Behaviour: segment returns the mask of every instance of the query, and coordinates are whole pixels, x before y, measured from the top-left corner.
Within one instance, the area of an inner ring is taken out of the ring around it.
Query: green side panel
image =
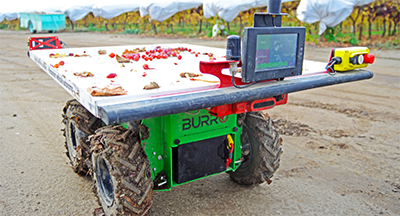
[[[241,156],[241,149],[240,136],[242,129],[237,126],[237,114],[226,116],[223,119],[209,115],[206,109],[201,110],[176,114],[148,119],[144,119],[143,122],[149,129],[149,138],[141,142],[148,157],[152,171],[153,179],[161,172],[163,171],[167,178],[167,185],[169,189],[180,184],[175,183],[173,180],[173,166],[172,149],[177,146],[216,137],[230,134],[232,136],[234,143],[234,148],[232,161],[226,171],[233,171],[237,169],[241,162],[235,163]],[[199,179],[188,181],[191,182]]]
[[[215,137],[223,135],[223,132],[228,133],[233,132],[233,127],[236,127],[236,115],[227,116],[224,118],[220,118],[209,115],[207,110],[204,109],[194,113],[190,112],[172,115],[168,116],[166,124],[167,128],[165,129],[168,131],[173,131],[173,133],[168,133],[166,138],[167,142],[170,147],[176,147],[175,140],[180,140],[180,144],[188,143],[196,141]],[[229,130],[228,132],[225,131]]]
[[[153,181],[157,175],[157,174],[164,170],[165,172],[164,167],[168,168],[169,167],[166,163],[170,160],[170,154],[168,154],[168,149],[166,149],[164,138],[164,120],[165,116],[161,116],[163,117],[159,117],[148,119],[143,120],[143,124],[145,124],[149,129],[149,138],[142,141],[142,145],[149,160],[152,172]]]

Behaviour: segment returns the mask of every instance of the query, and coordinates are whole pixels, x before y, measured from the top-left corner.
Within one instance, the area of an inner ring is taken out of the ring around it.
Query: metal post
[[[269,0],[269,4],[267,9],[267,13],[270,14],[280,14],[281,10],[281,0]]]

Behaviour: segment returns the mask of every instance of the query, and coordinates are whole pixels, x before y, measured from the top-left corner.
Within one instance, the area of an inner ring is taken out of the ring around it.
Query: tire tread
[[[126,129],[122,126],[109,126],[98,129],[90,139],[91,148],[96,150],[95,154],[101,154],[104,159],[107,160],[114,172],[109,172],[113,180],[114,194],[114,202],[112,206],[106,206],[102,200],[99,189],[96,182],[96,174],[92,175],[95,182],[96,193],[106,215],[146,215],[152,203],[152,196],[153,184],[151,174],[149,161],[140,143],[140,137],[139,128],[130,129]],[[102,149],[109,149],[109,151],[102,151]],[[93,157],[93,163],[97,160]]]
[[[66,140],[65,145],[67,151],[67,155],[70,160],[70,163],[74,171],[79,174],[89,175],[91,167],[90,158],[90,144],[87,137],[94,133],[96,129],[100,127],[102,121],[94,116],[88,111],[77,101],[78,100],[73,99],[68,101],[64,107],[62,116],[65,127],[63,134]],[[77,150],[78,157],[76,158],[77,162],[75,163],[73,162],[73,158],[70,157],[69,152],[67,140],[69,135],[67,133],[70,121],[74,121],[75,125],[78,129],[84,133],[84,136],[79,136],[78,142],[80,146]]]
[[[241,166],[234,172],[228,172],[232,180],[240,184],[247,185],[261,184],[265,182],[271,182],[270,180],[280,165],[280,159],[282,152],[281,146],[282,140],[273,124],[271,119],[268,114],[264,115],[259,112],[247,113],[243,120],[243,130],[241,138],[241,143],[246,143],[250,142],[251,148],[250,158],[242,162]]]

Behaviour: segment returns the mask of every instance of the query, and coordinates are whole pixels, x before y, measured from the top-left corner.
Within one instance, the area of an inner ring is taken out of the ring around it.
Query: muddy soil
[[[287,105],[276,107],[269,111],[284,139],[281,166],[272,179],[272,184],[253,187],[239,186],[229,179],[227,174],[218,175],[175,188],[168,192],[153,192],[154,204],[149,215],[229,215],[233,212],[238,215],[399,215],[400,208],[400,50],[394,51],[373,51],[377,56],[375,64],[369,67],[376,75],[370,80],[345,84],[291,94]],[[98,205],[92,189],[92,182],[89,178],[75,174],[67,161],[62,133],[62,109],[66,101],[73,98],[26,56],[28,36],[34,36],[25,31],[1,31],[0,33],[0,211],[0,215],[90,215]],[[139,38],[135,36],[83,33],[58,33],[59,37],[73,47],[138,44],[185,43],[218,47],[225,47],[225,41],[209,41],[190,39]],[[327,62],[330,49],[307,47],[305,59]]]

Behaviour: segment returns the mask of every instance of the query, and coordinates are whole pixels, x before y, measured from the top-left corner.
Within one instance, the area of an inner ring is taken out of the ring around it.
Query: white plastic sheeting
[[[20,0],[18,1],[13,1],[9,2],[5,5],[2,4],[0,10],[0,23],[4,19],[9,20],[18,19],[21,12],[32,13],[40,12],[53,13],[63,13],[67,15],[72,21],[76,21],[81,19],[91,12],[93,7],[98,4],[107,2],[107,0],[69,0],[66,2],[62,1],[46,0],[39,0],[35,1],[29,0]]]
[[[24,1],[10,1],[6,3],[2,2],[1,4],[0,11],[0,21],[1,23],[4,19],[9,20],[13,20],[19,18],[19,13],[21,12],[25,12],[30,13],[37,12],[32,1],[22,0]]]
[[[150,15],[151,18],[161,22],[181,11],[191,9],[202,5],[204,0],[172,0],[168,1],[162,0],[121,0],[113,2],[106,0],[68,0],[67,2],[50,0],[39,0],[35,1],[21,0],[20,1],[10,2],[8,4],[0,6],[0,21],[1,23],[4,19],[11,20],[19,18],[19,13],[22,12],[30,13],[41,12],[46,12],[50,13],[54,12],[66,14],[73,22],[81,19],[91,12],[97,17],[97,15],[106,19],[110,19],[126,12],[140,11],[141,16]]]
[[[93,15],[96,17],[102,17],[105,19],[110,19],[114,17],[118,16],[124,13],[129,12],[139,11],[142,0],[120,0],[120,1],[114,2],[109,2],[105,3],[97,4],[92,8]]]
[[[93,12],[95,16],[99,16],[108,19],[115,17],[126,12],[139,11],[141,16],[149,15],[152,19],[163,21],[180,11],[186,10],[203,5],[203,11],[206,18],[217,15],[221,18],[228,22],[232,21],[241,12],[253,8],[268,6],[268,0],[119,0],[114,2],[107,0],[71,0],[65,1],[43,0],[19,0],[15,1],[10,1],[1,4],[0,11],[0,23],[5,19],[10,20],[19,18],[19,13],[22,12],[32,13],[37,12],[47,12],[64,13],[73,21],[79,20],[86,16],[88,13]],[[375,0],[301,0],[300,4],[297,10],[297,16],[299,20],[309,23],[320,21],[320,35],[324,32],[327,26],[332,27],[338,24],[347,18],[351,13],[354,6],[363,5],[373,2]],[[283,3],[292,0],[282,0]]]
[[[202,5],[203,4],[203,0],[147,0],[141,4],[140,7],[140,14],[142,17],[148,15],[153,19],[159,21],[163,21],[167,19],[177,13],[181,11],[188,10]]]
[[[354,6],[358,6],[368,4],[373,2],[376,0],[301,0],[301,1],[297,9],[297,18],[303,22],[312,23],[320,21],[319,26],[319,32],[320,36],[328,27],[333,27],[339,24],[351,15]]]
[[[203,0],[203,8],[204,16],[207,18],[218,15],[221,18],[227,22],[230,22],[239,15],[240,12],[255,8],[268,6],[268,0]],[[293,0],[282,0],[282,4],[284,2],[292,1]]]
[[[61,8],[62,12],[66,14],[69,18],[72,21],[76,21],[81,19],[85,17],[88,13],[92,12],[92,8],[97,4],[99,4],[107,1],[101,1],[83,0],[85,1],[79,0],[67,0],[69,1],[69,5]]]

